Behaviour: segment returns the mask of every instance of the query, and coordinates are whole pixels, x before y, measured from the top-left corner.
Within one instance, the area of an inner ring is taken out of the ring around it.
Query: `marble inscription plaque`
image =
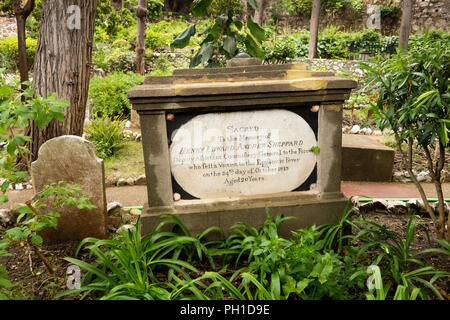
[[[246,195],[267,194],[292,191],[301,186],[311,174],[316,164],[316,155],[311,148],[317,146],[316,137],[311,127],[302,117],[291,111],[279,109],[269,110],[202,114],[193,118],[173,132],[170,149],[172,174],[179,185],[187,192],[199,199],[232,197]]]

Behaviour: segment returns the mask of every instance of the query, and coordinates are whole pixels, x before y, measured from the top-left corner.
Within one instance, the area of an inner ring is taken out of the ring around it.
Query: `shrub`
[[[105,159],[114,155],[116,151],[122,147],[123,141],[125,138],[125,121],[123,120],[112,119],[107,116],[99,117],[95,116],[93,120],[85,126],[86,137],[94,144],[95,151],[98,157]]]
[[[148,12],[147,16],[149,19],[153,19],[157,18],[161,16],[163,12],[164,4],[163,0],[147,0],[147,10]]]
[[[160,56],[156,59],[155,60],[153,64],[153,68],[151,74],[153,76],[164,76],[171,75],[174,69],[175,68],[165,54],[160,54]]]
[[[94,51],[92,56],[94,67],[95,69],[99,69],[104,72],[109,73],[113,71],[126,72],[133,72],[136,67],[136,52],[129,50],[130,46],[128,43],[126,46],[117,46],[113,45],[118,41],[115,41],[112,46],[102,45],[97,45]]]
[[[292,35],[288,35],[277,38],[273,41],[267,43],[264,47],[265,54],[266,58],[266,61],[273,63],[285,62],[291,59],[298,57],[297,50],[297,39]]]
[[[345,9],[350,8],[359,13],[362,9],[363,5],[361,0],[343,0],[339,1],[323,0],[321,6],[321,11],[328,11],[335,12],[341,9]],[[313,0],[283,0],[284,4],[288,11],[292,14],[299,14],[307,17],[311,17],[312,6]]]
[[[360,33],[356,33],[353,38],[350,44],[350,51],[354,52],[365,53],[375,53],[379,51],[381,46],[381,34],[373,29],[369,29]]]
[[[135,19],[131,10],[126,6],[118,13],[114,9],[111,5],[109,0],[99,0],[98,3],[96,21],[96,31],[105,31],[109,36],[114,37],[119,33],[122,29],[132,27],[135,23]]]
[[[19,69],[19,62],[18,41],[17,37],[11,37],[6,39],[0,40],[0,57],[2,58],[0,61],[0,67],[15,71]],[[37,40],[31,39],[26,39],[27,50],[28,66],[31,71],[34,63],[35,53],[37,45]]]
[[[144,77],[142,76],[131,73],[125,73],[117,72],[111,74],[106,77],[95,77],[91,79],[89,93],[91,112],[100,116],[106,115],[112,117],[123,116],[127,116],[130,114],[131,106],[126,93],[133,87],[143,83]]]
[[[168,21],[164,20],[156,23],[152,23],[148,24],[146,36],[146,48],[153,49],[159,49],[170,46],[171,43],[177,35],[183,31],[189,24],[183,20],[172,20]]]
[[[421,45],[412,47],[407,52],[400,52],[389,59],[383,60],[379,59],[375,64],[362,64],[368,72],[367,87],[379,93],[378,100],[372,106],[377,126],[380,130],[391,128],[394,132],[398,150],[409,173],[420,193],[426,209],[434,223],[439,237],[450,240],[449,221],[445,221],[444,199],[440,180],[444,167],[449,140],[450,98],[448,91],[450,74],[450,55],[449,42],[444,40],[432,41],[426,35]],[[429,204],[426,195],[413,171],[413,160],[417,150],[422,150],[426,155],[431,178],[435,184],[438,200],[437,215]],[[407,147],[406,151],[401,147],[404,143]]]

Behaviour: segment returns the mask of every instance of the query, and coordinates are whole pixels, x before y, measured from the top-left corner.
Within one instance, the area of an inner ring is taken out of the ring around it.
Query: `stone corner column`
[[[147,184],[148,200],[148,204],[149,208],[169,209],[173,209],[173,195],[170,164],[170,157],[168,145],[166,122],[166,116],[164,111],[158,112],[147,112],[139,114],[141,127],[144,158]]]
[[[322,197],[326,197],[341,194],[341,179],[342,157],[342,132],[343,104],[323,104],[320,106],[319,115],[318,142],[319,146],[318,173],[317,182],[318,186],[318,190]]]

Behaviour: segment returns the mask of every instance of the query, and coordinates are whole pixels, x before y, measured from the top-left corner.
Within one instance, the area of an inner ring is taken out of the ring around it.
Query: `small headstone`
[[[77,185],[81,187],[84,194],[92,196],[91,203],[97,207],[91,210],[80,210],[67,206],[55,210],[61,214],[58,222],[58,226],[56,230],[52,228],[47,229],[42,232],[45,241],[50,243],[74,240],[81,240],[87,237],[105,238],[107,233],[107,218],[104,167],[103,159],[96,157],[92,143],[78,136],[62,136],[50,140],[41,146],[38,156],[38,160],[31,164],[31,173],[34,189],[36,194],[42,191],[45,186],[54,182],[65,181],[70,185]],[[50,199],[48,199],[47,210],[52,210]]]
[[[246,53],[238,53],[234,58],[227,61],[227,67],[235,67],[262,65],[262,60],[257,58],[252,57]]]

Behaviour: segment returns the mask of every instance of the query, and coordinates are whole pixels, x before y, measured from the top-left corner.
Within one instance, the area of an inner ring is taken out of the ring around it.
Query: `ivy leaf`
[[[189,43],[190,42],[190,38],[194,35],[196,31],[195,28],[195,24],[193,24],[184,31],[174,39],[170,46],[172,51],[175,48],[182,48],[186,47]]]
[[[213,0],[194,0],[193,4],[192,5],[192,12],[195,17],[200,17],[207,13],[207,9],[210,5],[212,1]]]

